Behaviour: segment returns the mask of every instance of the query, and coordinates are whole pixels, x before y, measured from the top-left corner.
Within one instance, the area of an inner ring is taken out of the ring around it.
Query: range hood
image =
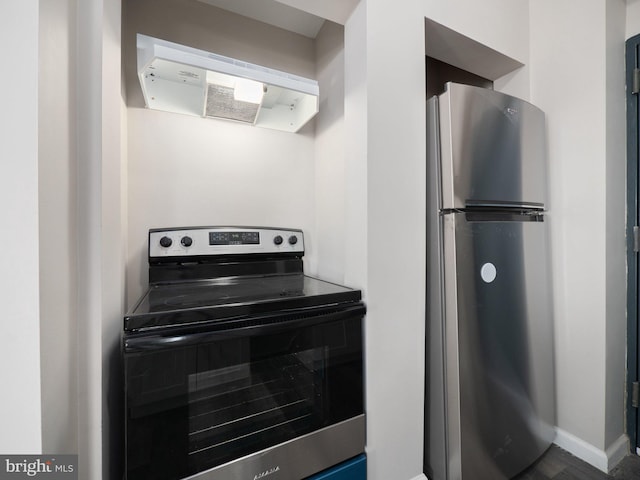
[[[251,125],[290,132],[296,132],[315,116],[319,107],[318,96],[319,90],[317,81],[275,70],[144,35],[137,33],[137,50],[138,74],[147,108],[202,117],[232,120]]]

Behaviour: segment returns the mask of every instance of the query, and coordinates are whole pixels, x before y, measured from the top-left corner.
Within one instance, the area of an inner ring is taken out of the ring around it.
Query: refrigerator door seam
[[[460,416],[461,411],[460,384],[458,313],[458,292],[456,278],[457,264],[455,230],[455,215],[443,215],[441,220],[443,239],[443,264],[444,296],[445,300],[443,321],[444,325],[443,331],[445,338],[444,348],[445,356],[444,362],[445,368],[445,391],[447,395],[446,408],[447,440],[447,449],[449,458],[448,467],[448,479],[459,479],[462,475],[461,429]]]

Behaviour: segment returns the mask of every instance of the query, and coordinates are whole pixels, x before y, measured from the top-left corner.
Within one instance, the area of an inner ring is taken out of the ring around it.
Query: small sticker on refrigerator
[[[497,275],[497,271],[495,265],[489,262],[483,264],[480,270],[480,274],[482,279],[485,283],[492,283],[495,279]]]

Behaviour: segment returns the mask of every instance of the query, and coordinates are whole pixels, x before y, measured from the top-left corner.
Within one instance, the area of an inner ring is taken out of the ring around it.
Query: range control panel
[[[183,228],[153,229],[149,231],[149,257],[178,257],[220,255],[291,253],[304,254],[304,242],[302,230],[265,227],[188,227]]]

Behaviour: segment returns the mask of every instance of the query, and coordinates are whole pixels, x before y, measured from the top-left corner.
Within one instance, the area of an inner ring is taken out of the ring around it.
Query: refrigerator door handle
[[[498,211],[483,211],[465,210],[465,219],[470,222],[544,222],[544,214],[540,211],[518,211],[514,212]]]

